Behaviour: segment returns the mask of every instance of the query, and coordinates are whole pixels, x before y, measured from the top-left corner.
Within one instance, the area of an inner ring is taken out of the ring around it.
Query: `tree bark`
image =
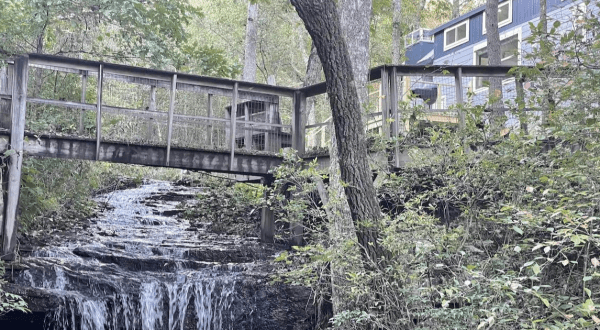
[[[452,19],[456,18],[460,16],[460,0],[452,0]]]
[[[403,37],[401,21],[402,17],[402,0],[393,0],[393,12],[392,35],[392,64],[397,65],[401,64],[401,60],[402,56],[401,49]]]
[[[487,0],[486,5],[486,26],[487,42],[488,64],[490,66],[496,66],[501,65],[501,44],[498,27],[498,12],[499,0]],[[500,132],[501,127],[504,123],[500,119],[502,116],[503,112],[500,108],[502,107],[502,78],[490,78],[489,93],[493,100],[492,105],[492,131],[496,131]]]
[[[258,4],[254,4],[250,2],[248,4],[248,13],[246,29],[243,76],[242,80],[250,82],[256,82],[256,73],[257,67],[256,58],[257,36],[257,24],[259,8],[258,9]]]
[[[291,0],[313,40],[322,63],[327,83],[327,91],[329,96],[336,138],[339,142],[337,146],[340,163],[340,173],[346,194],[353,222],[356,227],[356,235],[359,243],[363,250],[363,256],[369,262],[377,262],[385,253],[378,241],[378,230],[375,222],[381,218],[381,212],[372,180],[368,160],[367,146],[361,112],[360,101],[352,68],[352,64],[347,46],[342,34],[340,21],[335,2],[328,0]]]

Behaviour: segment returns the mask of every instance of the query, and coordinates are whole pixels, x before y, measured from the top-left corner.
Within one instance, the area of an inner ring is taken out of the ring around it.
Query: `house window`
[[[448,28],[444,30],[444,51],[452,48],[469,41],[469,21],[468,19],[452,27]]]
[[[512,23],[512,0],[509,0],[498,5],[498,28],[505,26]],[[483,17],[483,22],[482,33],[485,34],[486,32],[486,14],[484,10]]]
[[[514,34],[501,40],[501,65],[506,66],[515,66],[519,65],[519,34]],[[487,66],[489,63],[489,59],[488,55],[487,46],[486,46],[475,51],[475,65]],[[480,89],[485,87],[489,82],[488,78],[479,77],[475,79],[475,90]]]

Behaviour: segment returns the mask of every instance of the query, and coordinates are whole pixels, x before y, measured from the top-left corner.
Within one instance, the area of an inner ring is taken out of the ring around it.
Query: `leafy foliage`
[[[528,125],[527,129],[515,130],[501,138],[492,127],[483,124],[486,105],[462,107],[468,116],[465,130],[454,131],[447,127],[430,127],[415,131],[395,142],[411,154],[414,161],[400,173],[388,173],[379,191],[383,208],[389,213],[380,242],[393,255],[384,269],[373,267],[346,274],[345,290],[356,303],[354,310],[338,311],[329,325],[346,329],[593,329],[600,326],[597,294],[600,290],[600,173],[599,115],[598,54],[600,25],[593,13],[585,22],[586,35],[575,32],[561,32],[557,23],[550,33],[551,47],[541,47],[528,56],[545,63],[519,73],[527,77],[529,98],[506,105],[513,108]],[[344,246],[334,245],[327,235],[313,235],[308,246],[278,257],[283,272],[280,277],[292,283],[311,285],[317,295],[331,295],[331,262],[342,257],[355,262]],[[534,34],[529,43],[539,44],[540,33]],[[294,178],[293,166],[288,168],[290,178]],[[346,246],[357,245],[352,239]],[[302,266],[289,270],[294,263]],[[538,111],[525,112],[527,107]]]

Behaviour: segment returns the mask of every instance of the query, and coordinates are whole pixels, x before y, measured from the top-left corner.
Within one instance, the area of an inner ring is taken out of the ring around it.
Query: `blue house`
[[[482,6],[433,29],[421,29],[413,32],[406,36],[406,65],[488,65],[487,38],[485,27],[485,6]],[[533,47],[525,41],[531,34],[530,22],[537,26],[539,22],[540,5],[538,0],[505,0],[500,2],[498,15],[502,57],[502,65],[512,66],[517,65],[529,65],[523,55],[531,51]],[[437,77],[403,77],[403,93],[405,97],[411,91],[433,91],[435,98],[426,103],[422,99],[420,102],[431,111],[446,109],[454,103],[455,91],[453,78]],[[547,0],[548,23],[551,27],[554,21],[561,21],[559,32],[563,33],[575,29],[581,29],[581,22],[587,11],[599,10],[593,3],[588,6],[581,0]],[[474,104],[481,104],[487,100],[488,87],[483,78],[466,78],[463,82],[464,90],[464,100],[469,94],[469,100]],[[503,84],[503,93],[505,100],[515,96],[515,86],[514,79],[506,79]]]

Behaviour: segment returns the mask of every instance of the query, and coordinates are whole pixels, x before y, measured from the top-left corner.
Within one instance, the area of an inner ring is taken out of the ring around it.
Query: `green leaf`
[[[539,266],[536,262],[532,267],[532,270],[536,276],[537,275],[541,272],[539,271],[541,271]]]
[[[523,235],[523,230],[515,225],[515,226],[512,227],[513,230],[518,233],[518,234]]]

